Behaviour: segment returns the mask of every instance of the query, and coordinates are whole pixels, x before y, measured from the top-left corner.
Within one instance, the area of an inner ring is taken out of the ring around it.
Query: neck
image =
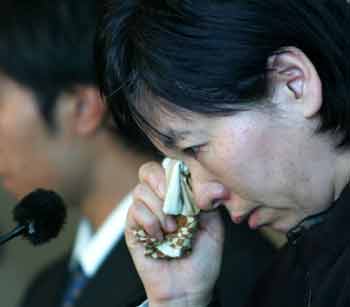
[[[113,142],[112,147],[107,145],[107,149],[99,148],[97,156],[95,160],[95,166],[92,175],[89,191],[80,205],[82,215],[86,217],[90,222],[95,232],[102,225],[115,208],[116,209],[125,196],[134,188],[138,181],[138,169],[147,159],[133,152],[128,150],[121,145],[115,145]]]
[[[334,201],[337,200],[340,195],[346,186],[349,184],[350,180],[350,154],[348,151],[344,151],[337,157],[336,164],[335,174],[334,189]]]

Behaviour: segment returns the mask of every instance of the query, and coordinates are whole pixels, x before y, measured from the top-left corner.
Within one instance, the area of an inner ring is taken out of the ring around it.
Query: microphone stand
[[[27,232],[27,229],[28,225],[19,225],[10,232],[6,234],[0,236],[0,246],[4,244],[15,237],[23,234]]]

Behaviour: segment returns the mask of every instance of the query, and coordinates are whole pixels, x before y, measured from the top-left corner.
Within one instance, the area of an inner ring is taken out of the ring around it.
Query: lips
[[[244,220],[245,216],[246,215],[242,215],[238,216],[231,216],[232,219],[234,223],[239,224]]]
[[[231,217],[234,222],[238,224],[241,223],[246,220],[253,211],[254,209],[251,210],[245,213],[231,213]]]
[[[231,219],[232,219],[234,223],[239,224],[247,220],[250,227],[250,228],[255,229],[257,228],[257,212],[260,207],[255,207],[248,211],[249,212],[237,214],[238,213],[231,213]]]

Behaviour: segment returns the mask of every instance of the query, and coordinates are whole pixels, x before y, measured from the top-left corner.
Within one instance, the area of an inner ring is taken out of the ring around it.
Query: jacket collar
[[[332,204],[328,210],[316,215],[308,217],[288,232],[287,236],[288,240],[288,244],[297,245],[301,258],[306,265],[313,263],[317,257],[318,260],[322,255],[329,256],[337,254],[341,250],[350,242],[350,233],[349,229],[350,213],[350,183],[344,189],[339,198],[334,202]]]

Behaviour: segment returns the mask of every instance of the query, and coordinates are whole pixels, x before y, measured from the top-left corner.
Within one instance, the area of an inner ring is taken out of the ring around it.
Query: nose
[[[198,207],[202,210],[209,210],[213,209],[221,203],[222,203],[229,199],[229,192],[224,185],[219,182],[203,168],[197,163],[187,163],[191,173],[191,182],[193,193],[194,199]]]

